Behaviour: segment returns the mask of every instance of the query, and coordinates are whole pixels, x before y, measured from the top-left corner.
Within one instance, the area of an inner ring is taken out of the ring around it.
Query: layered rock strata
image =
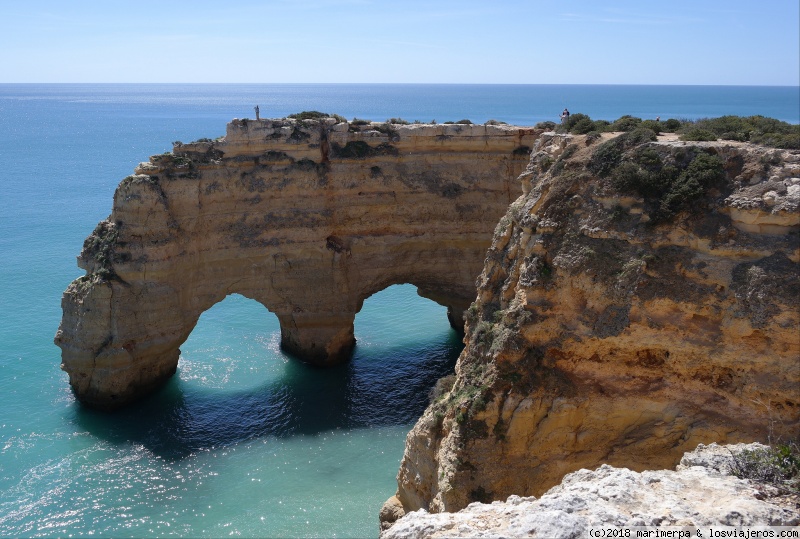
[[[173,152],[152,157],[118,185],[111,214],[88,238],[77,261],[87,274],[73,282],[62,296],[63,318],[55,339],[62,352],[62,365],[79,400],[104,409],[120,406],[160,385],[176,371],[180,348],[204,311],[230,294],[238,293],[262,303],[279,318],[283,348],[305,360],[324,366],[347,359],[354,345],[353,321],[365,298],[395,283],[413,283],[422,295],[448,307],[452,325],[463,326],[463,312],[473,299],[475,278],[480,273],[495,223],[520,192],[516,177],[524,170],[536,135],[534,130],[510,126],[351,124],[328,120],[233,120],[224,139],[175,145]]]
[[[408,510],[457,511],[471,503],[542,494],[570,472],[606,464],[640,470],[673,467],[685,452],[701,443],[746,441],[796,435],[800,426],[800,317],[799,306],[800,153],[739,143],[689,143],[656,139],[652,132],[639,131],[625,135],[581,136],[544,135],[536,143],[528,169],[520,177],[525,194],[513,203],[498,225],[478,284],[477,299],[467,312],[466,347],[457,364],[455,377],[440,380],[430,406],[409,434],[398,477],[398,493],[385,504],[381,515],[384,529]]]
[[[784,499],[776,489],[731,476],[730,466],[733,456],[743,450],[756,451],[759,444],[723,446],[701,444],[695,451],[685,454],[676,470],[663,470],[638,472],[604,465],[593,471],[581,470],[567,475],[560,484],[552,488],[540,498],[511,496],[506,501],[487,504],[475,502],[459,512],[431,514],[422,509],[406,515],[387,531],[381,534],[381,539],[429,539],[451,537],[465,537],[544,538],[551,539],[587,537],[590,530],[606,526],[629,527],[679,527],[697,537],[697,527],[703,535],[709,526],[800,526],[800,511],[792,499]]]

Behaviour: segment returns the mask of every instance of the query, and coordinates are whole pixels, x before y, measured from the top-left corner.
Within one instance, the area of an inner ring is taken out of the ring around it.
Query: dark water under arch
[[[458,355],[463,346],[460,335],[449,327],[445,308],[420,297],[412,285],[395,285],[367,299],[355,322],[357,345],[351,362],[331,368],[317,368],[295,360],[279,349],[280,331],[276,317],[255,301],[233,294],[204,313],[194,331],[183,347],[177,375],[160,391],[128,409],[109,414],[81,408],[76,410],[76,420],[82,427],[115,443],[137,442],[167,460],[187,457],[198,451],[216,449],[263,437],[287,438],[297,435],[318,435],[329,431],[413,424],[427,405],[427,394],[438,378],[452,372]]]

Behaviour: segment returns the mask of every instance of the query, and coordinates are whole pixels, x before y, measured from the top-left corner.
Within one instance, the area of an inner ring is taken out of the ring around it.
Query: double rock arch
[[[155,156],[122,181],[116,191],[111,215],[87,238],[78,264],[88,272],[69,286],[62,300],[63,318],[55,340],[62,350],[62,366],[78,399],[99,408],[117,408],[162,385],[176,370],[180,349],[204,311],[234,292],[255,300],[278,316],[282,347],[303,360],[320,365],[332,365],[348,359],[354,345],[353,322],[365,299],[393,284],[412,283],[421,295],[447,307],[451,325],[461,327],[463,312],[475,298],[475,278],[480,273],[495,224],[520,192],[518,180],[537,134],[533,130],[509,126],[393,126],[390,132],[377,126],[351,126],[330,120],[300,121],[287,120],[232,121],[222,141],[176,144],[173,153]]]

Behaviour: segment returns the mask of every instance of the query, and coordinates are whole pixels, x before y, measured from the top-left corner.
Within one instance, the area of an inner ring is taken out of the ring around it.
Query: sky
[[[17,0],[5,3],[0,20],[0,83],[32,82],[253,83],[439,83],[600,84],[800,85],[800,2],[796,0],[458,0],[157,0]]]

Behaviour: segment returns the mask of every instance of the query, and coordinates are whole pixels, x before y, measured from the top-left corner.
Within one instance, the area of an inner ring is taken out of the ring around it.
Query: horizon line
[[[503,83],[485,82],[481,83],[469,82],[86,82],[19,82],[0,82],[0,85],[130,85],[410,85],[465,86],[681,86],[704,87],[764,87],[787,88],[800,88],[800,84],[795,85],[787,84],[699,84],[677,83],[546,83]]]

